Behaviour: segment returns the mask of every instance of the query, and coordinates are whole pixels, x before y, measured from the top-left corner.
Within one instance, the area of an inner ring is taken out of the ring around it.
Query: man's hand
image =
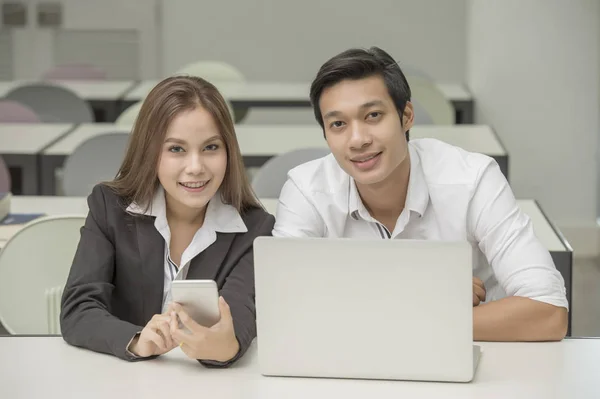
[[[473,307],[477,306],[486,299],[486,292],[484,284],[479,278],[475,277],[473,277]]]

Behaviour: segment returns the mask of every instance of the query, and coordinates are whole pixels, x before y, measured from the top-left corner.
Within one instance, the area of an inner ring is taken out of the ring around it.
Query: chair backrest
[[[220,82],[243,82],[245,79],[242,73],[238,69],[231,65],[220,61],[197,61],[184,66],[175,73],[178,74],[183,74],[201,77],[202,78],[212,83],[218,84]]]
[[[220,83],[240,83],[245,81],[245,77],[243,75],[238,69],[231,65],[220,61],[199,61],[186,65],[176,72],[175,74],[196,76],[200,77],[212,83],[218,88]],[[225,99],[231,115],[233,116],[235,123],[239,123],[246,118],[249,113],[249,108],[236,108],[234,112],[233,106],[226,97]]]
[[[18,102],[10,100],[6,100],[0,99],[0,123],[41,123],[40,119],[36,113],[30,108]]]
[[[427,112],[435,125],[451,125],[455,123],[455,114],[454,109],[451,103],[437,87],[436,84],[429,80],[414,76],[407,77],[411,90],[412,98],[416,100]]]
[[[90,123],[94,122],[94,115],[92,109],[88,103],[66,88],[46,83],[34,83],[25,85],[15,88],[6,95],[7,99],[15,101],[25,105],[32,109],[39,117],[42,122],[51,123]]]
[[[45,72],[42,76],[42,80],[107,80],[106,72],[100,68],[92,65],[84,64],[65,64],[63,65],[59,65],[52,68]]]
[[[412,98],[411,102],[413,106],[414,118],[414,125],[431,125],[435,124],[430,115],[428,111],[420,104],[418,100]]]
[[[6,164],[2,158],[1,156],[0,158],[0,193],[4,193],[12,191],[11,190],[11,178],[9,170]]]
[[[56,320],[48,320],[48,291],[53,288],[59,288],[65,285],[80,236],[80,230],[86,220],[84,214],[75,216],[42,217],[27,224],[8,241],[0,253],[0,321],[10,334],[48,334],[53,332],[49,326],[56,325]]]
[[[117,118],[115,122],[117,125],[124,126],[133,126],[136,120],[142,105],[143,101],[140,101],[133,104],[123,111]]]
[[[426,80],[433,81],[433,80],[429,74],[423,70],[419,68],[414,65],[402,63],[398,64],[401,68],[403,73],[407,79],[411,77],[417,77],[422,78]]]
[[[288,172],[295,167],[307,162],[326,156],[331,152],[326,148],[302,148],[278,155],[270,159],[264,164],[260,168],[256,173],[252,181],[252,186],[258,198],[278,198],[282,188],[287,179]]]
[[[126,133],[108,133],[93,137],[80,144],[66,160],[64,165],[63,180],[63,191],[65,196],[85,196],[89,195],[96,184],[114,179],[122,162],[128,143],[130,135]]]

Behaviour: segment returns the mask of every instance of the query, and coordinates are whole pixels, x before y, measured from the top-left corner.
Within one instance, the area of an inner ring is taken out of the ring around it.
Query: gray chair
[[[66,160],[64,165],[63,180],[63,193],[67,196],[88,196],[96,184],[114,179],[123,160],[128,143],[130,135],[126,133],[108,133],[96,136],[89,139],[78,146]]]
[[[279,155],[268,160],[256,173],[252,181],[252,186],[258,198],[278,198],[281,190],[287,178],[288,171],[295,167],[307,162],[326,156],[331,152],[326,148],[304,148],[295,150]]]
[[[244,83],[245,79],[244,75],[237,68],[230,64],[224,62],[212,60],[204,60],[191,63],[179,69],[176,73],[178,75],[188,75],[200,77],[215,85],[219,89],[220,84],[235,83]],[[234,119],[234,123],[241,123],[247,116],[249,112],[248,108],[237,107],[235,110],[229,101],[226,97],[225,99],[229,109]]]
[[[59,320],[61,296],[80,237],[80,230],[85,222],[85,215],[44,216],[28,223],[7,241],[0,254],[0,321],[10,334],[60,334]]]
[[[4,160],[0,157],[0,193],[4,193],[12,191],[11,190],[11,177],[9,169]]]
[[[434,122],[429,113],[417,100],[413,99],[412,98],[411,102],[413,106],[414,118],[414,125],[434,125]]]
[[[18,87],[6,94],[6,99],[18,102],[32,109],[39,117],[42,123],[90,123],[94,122],[94,115],[92,109],[88,103],[66,88],[47,83],[33,83]]]

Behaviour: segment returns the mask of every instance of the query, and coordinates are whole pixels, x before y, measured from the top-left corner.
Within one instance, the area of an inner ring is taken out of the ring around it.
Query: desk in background
[[[247,167],[259,167],[272,157],[298,148],[315,147],[327,148],[327,144],[323,137],[322,131],[318,125],[278,125],[258,126],[241,124],[235,126],[237,136],[244,162]],[[469,151],[481,153],[491,156],[497,161],[502,172],[508,177],[508,154],[491,128],[484,125],[465,125],[435,126],[416,126],[411,129],[411,138],[415,139],[427,137],[441,140]],[[63,165],[66,158],[83,142],[99,134],[117,132],[128,133],[131,128],[127,126],[122,126],[108,123],[104,124],[81,124],[52,145],[44,149],[40,155],[41,175],[41,195],[53,195],[55,191],[55,170]]]
[[[135,85],[135,81],[122,81],[100,80],[85,81],[69,80],[61,80],[59,81],[53,81],[39,82],[62,86],[72,91],[81,98],[89,103],[94,113],[96,122],[114,122],[121,111],[121,101],[124,97]],[[17,87],[27,83],[35,83],[32,81],[0,81],[0,98],[3,97],[10,91]]]
[[[101,80],[84,81],[66,80],[56,80],[44,82],[63,86],[71,90],[83,99],[89,102],[94,112],[97,122],[114,122],[120,113],[135,102],[142,100],[160,80],[148,80],[139,82],[125,80],[121,81]],[[309,94],[310,83],[278,82],[245,82],[241,83],[218,83],[217,85],[223,96],[229,100],[234,108],[271,107],[283,107],[287,108],[304,107],[310,107]],[[455,110],[457,124],[470,124],[474,122],[474,100],[472,95],[463,84],[437,83],[438,88],[451,102]],[[0,97],[4,97],[9,91],[19,86],[33,81],[16,80],[14,81],[0,81]]]
[[[17,214],[43,214],[47,216],[76,215],[87,215],[88,211],[87,201],[86,197],[43,196],[25,196],[21,195],[11,197],[11,204],[10,213]],[[14,226],[0,226],[0,248],[4,247],[5,243],[19,230]]]
[[[0,124],[0,154],[11,171],[11,175],[13,190],[13,194],[18,194],[33,195],[39,193],[39,180],[38,161],[37,154],[72,130],[74,126],[73,124],[20,124]]]
[[[271,107],[282,107],[291,108],[311,106],[309,98],[310,83],[278,82],[244,82],[242,83],[217,83],[216,86],[224,97],[229,100],[234,108]],[[436,85],[451,102],[456,111],[456,124],[470,124],[474,122],[474,101],[470,92],[462,84],[454,84],[440,83]],[[139,82],[124,98],[122,105],[123,109],[138,101],[142,100],[159,81],[155,79]]]
[[[259,167],[272,157],[296,149],[314,147],[327,148],[327,144],[323,136],[323,132],[318,125],[302,126],[293,125],[285,126],[252,126],[243,124],[236,126],[236,133],[240,147],[246,166],[251,167]],[[441,140],[452,145],[460,147],[468,151],[485,154],[495,159],[498,163],[503,174],[508,178],[508,168],[509,156],[492,129],[485,125],[452,125],[448,126],[420,125],[410,129],[410,139],[431,138]]]
[[[134,398],[158,398],[185,397],[194,392],[201,392],[203,397],[230,399],[361,398],[442,398],[455,399],[474,398],[497,399],[567,398],[578,399],[597,399],[600,391],[600,339],[566,339],[561,342],[543,343],[478,343],[484,352],[472,383],[435,383],[425,382],[276,377],[265,377],[260,374],[256,341],[236,364],[228,369],[209,369],[188,358],[177,348],[154,360],[130,363],[117,358],[70,346],[59,337],[30,337],[8,336],[0,338],[0,386],[5,397],[13,399],[47,397],[83,397],[90,399],[111,397]]]

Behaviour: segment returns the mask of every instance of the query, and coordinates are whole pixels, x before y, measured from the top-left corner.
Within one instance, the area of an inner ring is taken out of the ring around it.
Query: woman
[[[62,298],[61,326],[63,337],[70,344],[113,355],[128,360],[148,359],[165,353],[179,345],[189,357],[211,366],[229,366],[243,355],[256,335],[252,243],[257,236],[270,235],[275,220],[258,203],[248,183],[232,120],[225,101],[213,85],[197,77],[171,77],[158,84],[144,101],[132,132],[125,158],[114,181],[95,186],[88,199],[89,211]],[[220,321],[211,328],[202,327],[189,318],[179,305],[171,302],[170,285],[176,279],[215,279],[220,292]],[[185,326],[191,333],[183,333]],[[184,323],[180,330],[179,319]]]

